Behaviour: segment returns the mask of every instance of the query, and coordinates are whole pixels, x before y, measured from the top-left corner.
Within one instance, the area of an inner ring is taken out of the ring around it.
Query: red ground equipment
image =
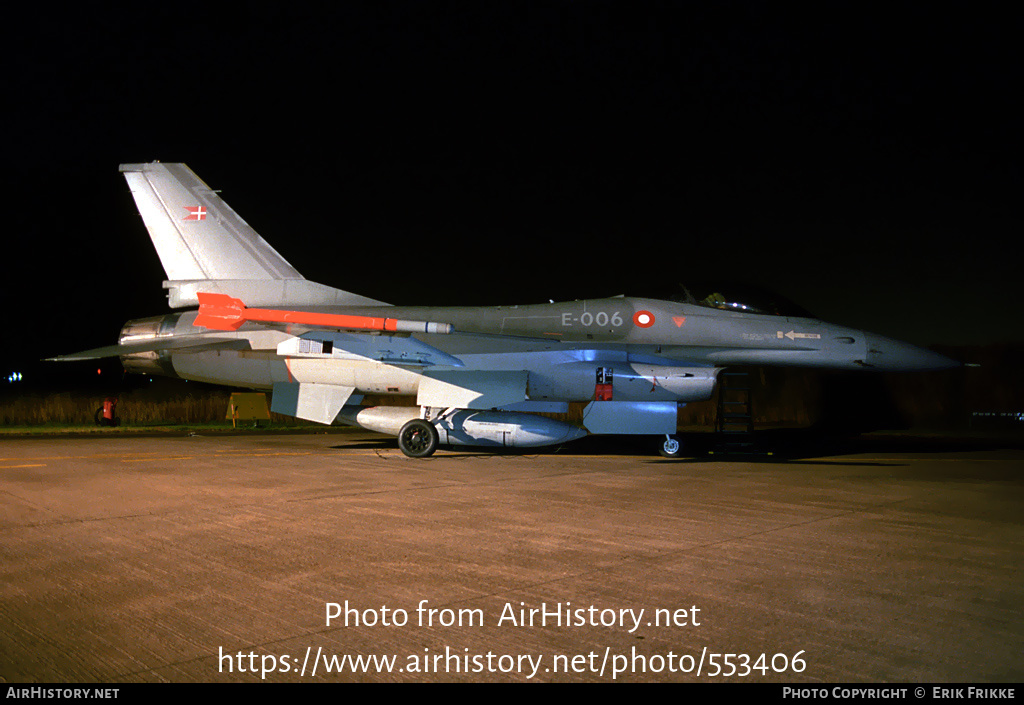
[[[94,419],[97,425],[108,426],[118,426],[119,420],[116,416],[116,406],[119,399],[112,397],[107,397],[104,401],[103,406],[97,409],[94,416]]]

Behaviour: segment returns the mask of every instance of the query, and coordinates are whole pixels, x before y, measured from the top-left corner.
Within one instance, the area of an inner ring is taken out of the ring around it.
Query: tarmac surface
[[[815,444],[794,442],[785,454],[664,460],[630,441],[588,439],[555,452],[498,455],[445,449],[426,461],[404,458],[391,439],[358,431],[339,434],[9,439],[0,441],[0,682],[473,681],[1021,682],[1024,678],[1024,450],[995,442],[881,438]]]

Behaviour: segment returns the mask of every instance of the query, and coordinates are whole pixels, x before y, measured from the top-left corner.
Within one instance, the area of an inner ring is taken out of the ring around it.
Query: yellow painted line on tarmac
[[[16,457],[0,458],[0,463],[4,462],[41,460],[54,461],[65,461],[99,459],[114,459],[123,462],[144,462],[168,460],[188,460],[200,458],[231,458],[238,457],[251,458],[285,456],[303,456],[323,454],[329,453],[317,451],[279,451],[265,452],[241,451],[237,452],[218,452],[207,454],[171,455],[155,453],[145,453],[135,454],[135,457],[126,457],[122,454],[109,454],[49,456],[42,456],[15,458]],[[8,466],[0,464],[0,469],[10,467],[44,467],[45,464],[21,464]]]
[[[195,459],[200,456],[186,455],[188,456],[165,456],[149,458],[121,458],[121,462],[129,463],[130,462],[144,462],[180,460],[190,460]]]
[[[0,469],[26,468],[35,467],[46,467],[46,464],[20,464],[18,465],[0,465]]]
[[[244,457],[262,457],[285,456],[298,456],[313,455],[318,454],[313,451],[291,452],[285,452],[262,453],[249,453]]]
[[[103,454],[79,455],[42,456],[8,457],[0,458],[0,462],[23,460],[74,460],[91,459],[118,458],[123,456],[123,454],[113,453],[101,453]],[[150,453],[142,453],[139,455],[154,454],[158,452],[152,452]]]
[[[115,459],[124,458],[125,453],[101,453],[99,454],[76,455],[42,456],[5,457],[0,457],[0,462],[6,462],[24,460],[49,460],[53,461],[64,460]],[[251,456],[268,454],[264,451],[254,451],[241,450],[237,451],[215,451],[211,454],[192,454],[182,457],[210,457],[210,455],[242,455]],[[149,456],[155,459],[180,456],[168,456],[165,452],[157,451],[132,453],[134,457]],[[310,454],[315,451],[287,452],[273,452],[270,454]]]
[[[121,462],[146,462],[172,460],[186,460],[220,458],[226,457],[224,454],[196,454],[192,455],[182,455],[164,456],[141,458],[122,458]],[[305,451],[303,452],[285,452],[263,453],[248,453],[243,457],[247,458],[271,457],[276,456],[303,456],[316,454],[312,451]]]
[[[309,455],[316,454],[316,451],[280,451],[266,452],[254,451],[241,454],[247,457],[260,457],[284,455]],[[224,455],[230,455],[225,453]]]

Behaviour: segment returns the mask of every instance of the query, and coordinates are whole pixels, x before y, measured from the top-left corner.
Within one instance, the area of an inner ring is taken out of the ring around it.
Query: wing
[[[47,361],[65,362],[100,359],[148,352],[165,351],[173,351],[178,354],[185,354],[203,352],[211,350],[252,350],[250,342],[243,338],[223,338],[204,335],[153,338],[139,341],[96,348],[75,353],[48,358]]]
[[[461,360],[413,337],[400,335],[374,335],[363,333],[348,333],[329,330],[314,330],[284,341],[277,346],[277,355],[288,358],[301,357],[344,359],[365,359],[393,365],[464,367]]]

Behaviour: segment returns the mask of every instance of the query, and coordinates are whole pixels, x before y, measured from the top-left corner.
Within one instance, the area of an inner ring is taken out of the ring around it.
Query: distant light
[[[102,368],[97,368],[97,375],[101,375],[102,370],[100,369]]]

